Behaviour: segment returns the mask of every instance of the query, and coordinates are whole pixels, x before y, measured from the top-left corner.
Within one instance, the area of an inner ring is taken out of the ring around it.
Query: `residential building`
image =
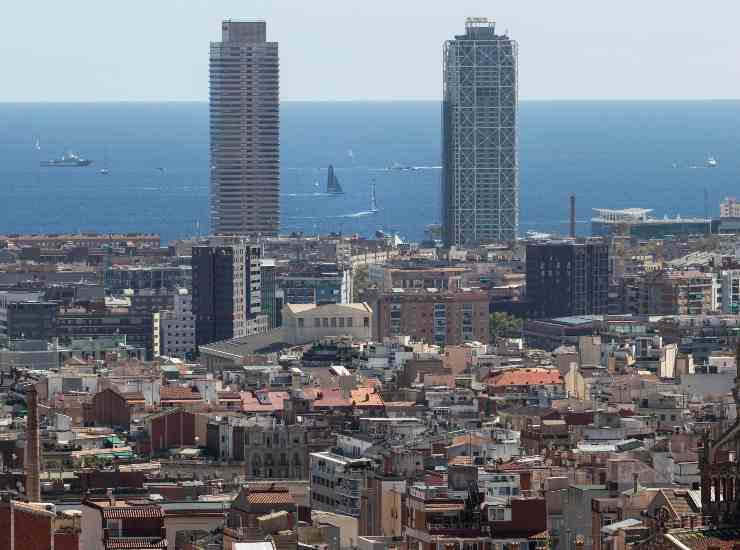
[[[241,242],[237,244],[218,246],[195,246],[192,253],[193,283],[192,308],[195,319],[195,339],[198,346],[222,340],[247,336],[247,320],[260,312],[260,277],[259,258],[261,254],[261,247]]]
[[[435,265],[430,262],[396,262],[387,264],[372,264],[368,266],[368,282],[375,284],[380,290],[388,292],[395,288],[433,288],[445,290],[458,290],[461,286],[462,276],[469,271],[468,268],[443,265]]]
[[[282,298],[278,296],[276,263],[274,259],[263,258],[261,261],[261,310],[268,318],[268,328],[271,329],[281,326],[282,322],[281,312],[282,306]]]
[[[192,309],[192,297],[188,290],[183,288],[178,290],[174,297],[173,309],[154,312],[154,356],[162,356],[184,358],[191,358],[195,353],[196,348],[195,335],[195,321]]]
[[[464,33],[445,43],[443,57],[443,98],[442,121],[443,131],[442,216],[444,245],[461,247],[497,241],[513,241],[517,235],[519,213],[517,139],[517,43],[505,34],[496,34],[494,22],[484,18],[467,18]]]
[[[226,20],[221,23],[222,40],[210,44],[210,83],[211,229],[216,234],[277,236],[279,224],[279,63],[277,42],[268,42],[266,38],[266,23],[262,21],[247,22]]]
[[[311,505],[313,509],[341,514],[359,518],[361,509],[361,496],[365,477],[373,464],[368,458],[349,458],[330,452],[318,452],[310,454],[310,471]]]
[[[277,279],[278,288],[284,293],[284,303],[289,304],[344,304],[352,302],[352,278],[350,269],[344,269],[333,263],[312,263],[306,264],[288,266],[288,271],[278,274]]]
[[[119,501],[113,495],[113,490],[108,488],[109,496],[108,500],[84,500],[81,505],[82,515],[79,547],[92,550],[105,550],[121,548],[139,548],[144,549],[167,548],[164,521],[164,513],[160,506],[146,501]]]
[[[116,294],[128,289],[136,290],[149,289],[162,289],[175,290],[179,288],[190,288],[192,269],[190,265],[155,265],[151,266],[131,265],[114,265],[105,269],[104,274],[105,289],[110,292]]]
[[[485,343],[489,342],[489,298],[486,292],[479,290],[441,291],[421,289],[398,289],[392,292],[379,295],[373,309],[375,313],[375,330],[372,338],[381,341],[388,336],[409,335],[415,340],[438,345],[460,345],[466,342],[477,341]]]
[[[740,218],[740,204],[735,197],[729,197],[720,203],[720,218]]]
[[[546,318],[564,316],[603,314],[608,314],[609,252],[608,244],[600,239],[591,239],[584,241],[566,240],[528,243],[526,250],[526,281],[527,297],[535,317]]]
[[[716,301],[717,283],[712,273],[708,273],[696,271],[664,271],[648,274],[642,281],[646,288],[644,294],[646,298],[646,313],[654,315],[700,315],[716,311]],[[731,307],[731,291],[730,298],[729,307]]]

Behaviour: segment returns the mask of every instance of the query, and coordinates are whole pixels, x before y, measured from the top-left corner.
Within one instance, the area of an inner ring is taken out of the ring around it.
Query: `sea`
[[[160,234],[164,241],[209,233],[209,194],[208,107],[206,103],[0,103],[0,233],[143,232]],[[657,217],[718,215],[719,201],[740,193],[740,101],[522,101],[520,105],[520,232],[567,232],[569,194],[576,193],[578,233],[588,235],[593,208],[650,208]],[[289,102],[281,104],[281,232],[328,233],[372,235],[378,230],[395,233],[409,241],[423,238],[426,225],[440,222],[441,111],[439,102],[403,101],[395,102]],[[58,157],[70,150],[95,161],[89,168],[42,168],[39,161]],[[326,168],[332,163],[345,195],[325,196]],[[371,187],[375,186],[377,213],[370,208]],[[719,161],[715,168],[705,167],[710,155]],[[395,164],[415,168],[410,170],[391,169]],[[108,175],[97,172],[105,166]]]

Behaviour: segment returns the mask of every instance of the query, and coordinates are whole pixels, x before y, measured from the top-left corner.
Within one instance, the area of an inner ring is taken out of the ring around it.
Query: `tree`
[[[520,336],[523,324],[522,319],[517,318],[504,312],[495,312],[490,315],[489,322],[490,335],[492,343],[497,337],[516,336]]]

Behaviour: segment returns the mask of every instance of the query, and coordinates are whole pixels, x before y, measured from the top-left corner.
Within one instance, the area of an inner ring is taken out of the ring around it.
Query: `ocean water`
[[[206,103],[99,103],[95,104],[0,104],[0,232],[138,231],[159,233],[166,240],[208,232],[208,112]],[[658,216],[717,214],[720,199],[740,193],[740,101],[642,102],[575,101],[571,102],[522,102],[520,108],[520,179],[521,231],[567,231],[568,195],[576,192],[579,233],[588,234],[592,208],[651,207]],[[392,230],[409,239],[421,238],[425,225],[439,221],[440,107],[437,102],[300,102],[281,105],[281,207],[282,231],[361,233],[368,236],[378,229]],[[40,168],[38,160],[57,157],[69,149],[95,161],[91,168]],[[321,196],[329,163],[333,164],[346,195],[334,197]],[[368,215],[371,183],[376,185],[378,213]],[[413,171],[387,170],[395,163],[423,168]],[[718,168],[704,168],[704,160],[711,154],[719,160]],[[96,171],[105,164],[111,173],[102,177]]]

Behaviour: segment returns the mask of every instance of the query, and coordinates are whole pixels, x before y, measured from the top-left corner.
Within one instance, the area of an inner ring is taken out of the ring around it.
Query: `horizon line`
[[[11,99],[5,100],[0,99],[0,105],[15,104],[138,104],[188,103],[208,104],[210,100],[205,99],[81,99],[15,100]],[[579,102],[725,102],[740,101],[740,97],[667,98],[580,98],[529,98],[519,99],[518,103]],[[441,103],[443,99],[420,99],[406,98],[394,99],[351,98],[347,99],[292,99],[280,100],[280,104],[303,103]]]

